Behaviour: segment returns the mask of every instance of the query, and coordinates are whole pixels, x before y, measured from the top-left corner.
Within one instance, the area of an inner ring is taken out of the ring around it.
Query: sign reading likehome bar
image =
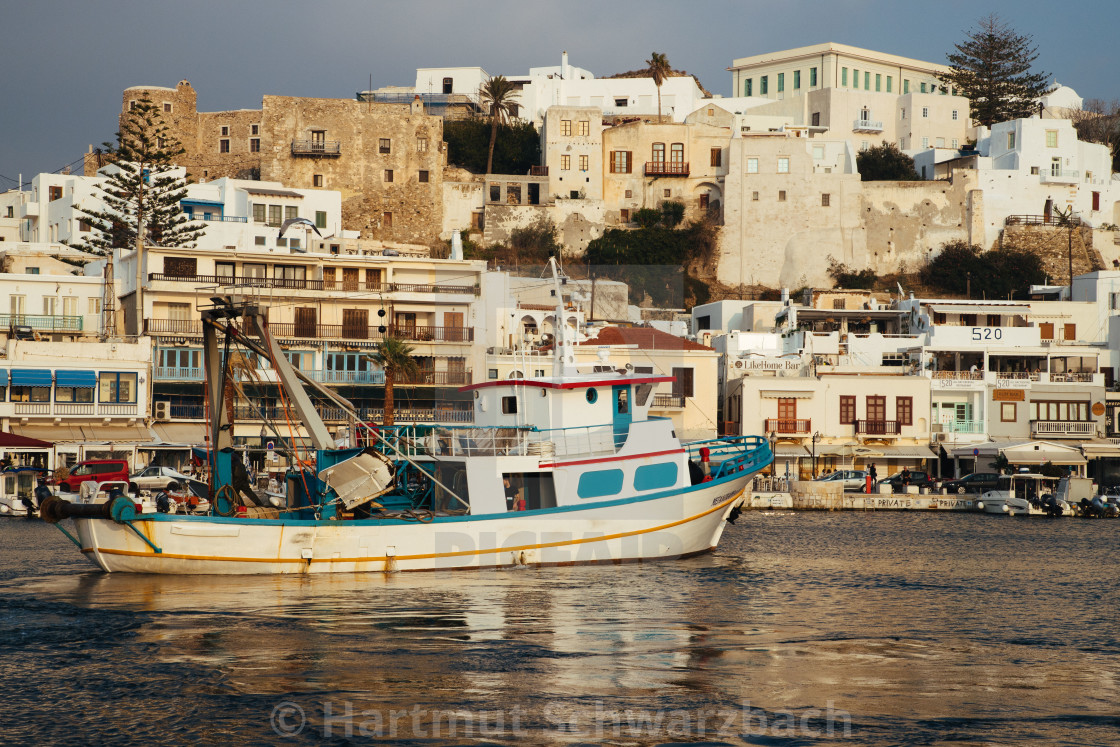
[[[1000,402],[1020,402],[1025,401],[1025,389],[994,389],[992,392],[993,401]]]

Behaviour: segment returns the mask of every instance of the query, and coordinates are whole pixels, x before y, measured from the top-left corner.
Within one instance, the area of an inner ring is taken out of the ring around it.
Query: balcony
[[[474,327],[444,327],[409,325],[387,325],[385,333],[380,332],[380,325],[330,324],[309,324],[282,322],[268,324],[269,330],[276,338],[334,339],[379,341],[387,337],[408,341],[423,342],[472,343],[474,339]]]
[[[658,409],[675,408],[679,409],[685,407],[685,397],[668,394],[654,394],[652,403],[652,407]]]
[[[191,283],[197,286],[245,287],[252,288],[379,293],[390,292],[413,293],[455,293],[479,295],[480,290],[478,285],[456,285],[365,282],[337,280],[318,280],[218,275],[205,275],[181,276],[162,273],[149,273],[148,281],[181,282]]]
[[[185,367],[169,367],[157,366],[154,370],[154,379],[158,381],[203,381],[203,372],[201,368]]]
[[[243,223],[247,223],[248,219],[244,216],[233,216],[216,215],[211,214],[208,218],[205,213],[191,212],[184,211],[190,220],[206,222],[220,222]]]
[[[0,315],[0,328],[29,327],[34,331],[49,332],[81,332],[83,328],[83,317],[74,315],[34,315],[5,313]]]
[[[779,435],[808,435],[811,431],[811,420],[807,419],[794,419],[768,418],[765,422],[765,431],[768,433],[775,433]]]
[[[1097,432],[1097,424],[1093,421],[1031,421],[1031,437],[1095,437]]]
[[[145,333],[150,334],[172,334],[201,336],[202,332],[202,325],[201,320],[157,319],[145,319]]]
[[[1093,383],[1097,375],[1091,372],[1065,372],[1063,373],[1050,373],[1048,377],[1050,383]]]
[[[339,141],[312,140],[296,139],[291,141],[291,154],[295,156],[328,157],[339,157],[341,153]]]
[[[302,371],[313,380],[320,383],[335,384],[384,384],[385,380],[384,372],[379,370],[339,371],[331,370]]]
[[[473,409],[459,409],[443,407],[435,408],[394,408],[394,419],[397,424],[406,423],[471,423],[474,419]],[[285,418],[284,409],[277,407],[259,407],[247,405],[241,405],[234,408],[234,420],[239,421],[260,421],[262,415],[270,420],[278,422]],[[350,420],[350,414],[341,407],[317,406],[316,411],[325,423],[343,423]],[[384,408],[358,408],[357,415],[362,422],[379,423],[384,421]]]
[[[395,384],[461,386],[472,383],[470,370],[435,371],[425,369],[420,371],[416,375],[403,377],[396,381]]]
[[[529,172],[529,176],[549,176],[549,170],[548,166],[531,166]]]
[[[1041,171],[1041,183],[1053,183],[1076,184],[1080,179],[1080,172],[1077,170],[1059,169],[1059,170],[1052,169],[1048,171]]]
[[[941,424],[943,433],[970,434],[979,434],[985,432],[983,420],[953,420]]]
[[[170,404],[169,413],[171,420],[185,419],[190,420],[200,420],[205,419],[205,405],[201,404],[190,405],[184,404],[174,404]]]
[[[42,402],[13,402],[12,406],[14,415],[21,416],[95,416],[103,417],[120,416],[136,416],[138,412],[138,405],[134,403],[76,403],[64,402],[60,403]]]
[[[1038,215],[1016,214],[1005,217],[1005,225],[1050,225],[1055,226],[1062,225],[1062,221],[1057,217],[1053,215]],[[1075,216],[1071,222],[1074,227],[1080,225],[1080,218]]]
[[[690,176],[689,163],[685,162],[661,161],[646,162],[644,172],[646,176]]]
[[[879,436],[896,436],[900,435],[900,421],[878,420],[856,420],[855,425],[855,433],[860,435]]]
[[[883,132],[883,125],[882,121],[877,121],[862,119],[856,119],[853,124],[853,131],[858,132]]]

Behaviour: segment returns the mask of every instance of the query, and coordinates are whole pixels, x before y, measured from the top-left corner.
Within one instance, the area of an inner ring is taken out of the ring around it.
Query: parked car
[[[174,491],[189,484],[190,477],[169,467],[157,466],[151,466],[144,469],[132,477],[131,482],[135,487],[141,490],[167,490]]]
[[[863,470],[838,470],[827,475],[820,476],[815,480],[825,482],[842,482],[844,491],[852,491],[863,490],[866,485],[866,480],[867,472]]]
[[[82,483],[92,481],[99,483],[109,481],[129,481],[129,470],[128,463],[124,460],[89,460],[79,463],[69,470],[69,475],[58,482],[60,492],[78,492]]]
[[[940,486],[950,493],[974,493],[978,494],[997,488],[999,474],[994,472],[981,472],[966,475],[960,478],[946,481]]]
[[[909,486],[932,488],[934,484],[927,472],[918,470],[911,470]],[[901,471],[879,481],[876,486],[889,485],[892,487],[892,491],[896,492],[902,489],[902,473]]]

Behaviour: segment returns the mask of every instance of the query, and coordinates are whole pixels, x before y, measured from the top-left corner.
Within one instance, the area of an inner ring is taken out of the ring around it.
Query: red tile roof
[[[645,350],[675,350],[698,351],[712,351],[712,348],[685,339],[650,327],[604,327],[599,332],[598,336],[580,344],[593,346],[612,345],[629,345]]]

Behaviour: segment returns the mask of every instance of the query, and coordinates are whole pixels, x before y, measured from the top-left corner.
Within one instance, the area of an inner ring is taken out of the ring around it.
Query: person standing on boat
[[[520,500],[520,491],[518,487],[514,485],[512,478],[508,475],[504,475],[503,480],[507,511],[524,510],[524,507]]]
[[[37,481],[37,486],[34,492],[35,502],[38,506],[42,506],[45,500],[53,495],[49,488],[45,477],[39,477]],[[27,518],[32,518],[35,507],[30,496],[25,496],[21,499],[27,510]]]

